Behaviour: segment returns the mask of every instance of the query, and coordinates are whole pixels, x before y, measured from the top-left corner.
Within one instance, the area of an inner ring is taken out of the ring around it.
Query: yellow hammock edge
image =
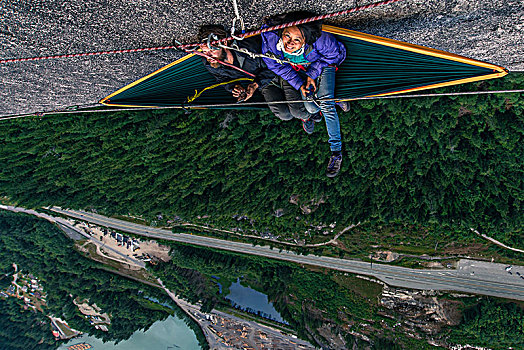
[[[153,76],[167,69],[188,59],[194,56],[194,54],[189,54],[157,70],[148,75],[141,78],[137,80],[132,83],[125,86],[116,91],[100,100],[99,103],[107,106],[130,107],[146,107],[157,108],[160,106],[146,106],[128,105],[108,104],[109,100],[114,96],[132,87]],[[177,108],[182,108],[181,106]]]
[[[333,34],[344,36],[369,42],[413,52],[423,54],[429,56],[437,57],[477,66],[494,70],[498,72],[507,74],[507,70],[505,68],[489,63],[469,58],[455,54],[431,48],[386,38],[342,28],[327,25],[323,25],[322,30]]]
[[[467,78],[413,88],[385,93],[366,96],[367,97],[376,97],[387,96],[409,92],[412,92],[467,83],[503,77],[509,73],[505,68],[489,63],[469,58],[444,51],[400,41],[337,27],[327,25],[323,25],[322,29],[327,32],[332,34],[339,35],[356,39],[391,47],[426,55],[455,61],[494,70],[493,74],[486,75],[478,77]],[[360,99],[347,99],[341,98],[340,101],[347,101]]]
[[[502,77],[509,73],[505,68],[489,63],[473,59],[447,52],[422,46],[382,37],[328,25],[323,25],[322,30],[332,34],[339,35],[382,45],[422,54],[429,56],[437,57],[477,66],[494,70],[493,74],[476,77],[462,79],[449,82],[440,83],[398,91],[366,96],[367,97],[376,97],[393,95],[408,92],[421,91],[421,90],[437,88]],[[194,56],[194,54],[189,54],[181,58],[126,86],[125,86],[99,101],[99,103],[107,106],[130,107],[159,108],[159,106],[146,106],[128,105],[110,104],[108,100],[112,97],[165,70]],[[347,99],[341,98],[340,101],[348,101],[354,99]],[[175,106],[172,108],[183,108]]]
[[[366,96],[357,98],[342,98],[336,100],[338,101],[346,101],[359,100],[376,97],[388,96],[410,92],[420,91],[423,90],[462,84],[467,83],[498,78],[505,76],[507,72],[501,73],[495,73],[478,77],[466,78],[449,82],[440,83],[424,86],[391,92]]]

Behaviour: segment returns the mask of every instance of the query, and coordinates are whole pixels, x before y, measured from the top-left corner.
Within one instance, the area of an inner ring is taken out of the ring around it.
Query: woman
[[[267,32],[262,34],[262,53],[272,55],[289,63],[282,64],[272,58],[264,58],[266,66],[282,78],[283,89],[286,93],[286,100],[296,100],[298,96],[305,100],[309,95],[314,94],[319,102],[304,102],[306,110],[311,114],[299,118],[303,119],[303,128],[309,135],[314,129],[314,123],[320,121],[322,116],[325,120],[329,139],[330,148],[332,153],[329,160],[326,175],[334,178],[340,170],[342,159],[341,150],[342,146],[339,120],[334,101],[323,101],[327,99],[333,99],[334,97],[336,67],[342,63],[346,56],[346,49],[333,35],[321,31],[321,23],[315,22],[290,27],[274,32]],[[305,12],[293,12],[270,19],[268,25],[287,23],[314,16],[313,14]],[[296,91],[295,97],[289,92],[290,88]]]

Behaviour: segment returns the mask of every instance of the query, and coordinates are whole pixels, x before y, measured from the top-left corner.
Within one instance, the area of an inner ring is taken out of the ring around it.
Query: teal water
[[[233,306],[237,307],[245,311],[256,313],[260,313],[260,315],[266,318],[271,319],[284,324],[288,324],[281,316],[268,299],[268,296],[251,288],[242,286],[240,283],[240,279],[237,279],[237,282],[233,283],[229,289],[230,293],[225,298],[230,300]]]
[[[183,320],[174,316],[170,316],[165,320],[156,322],[146,331],[138,330],[127,340],[121,342],[115,345],[115,342],[105,342],[92,336],[84,335],[74,339],[65,344],[58,347],[58,350],[66,350],[68,346],[80,343],[87,343],[91,345],[93,350],[125,350],[142,350],[146,349],[155,350],[201,350],[194,332],[185,324]]]

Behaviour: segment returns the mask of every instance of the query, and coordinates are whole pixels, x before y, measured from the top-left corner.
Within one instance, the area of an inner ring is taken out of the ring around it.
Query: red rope
[[[207,55],[202,52],[201,52],[194,50],[195,51],[191,51],[191,53],[207,58],[211,58],[223,65],[225,65],[232,68],[237,70],[245,74],[254,78],[256,77],[255,75],[251,73],[246,71],[241,68],[215,58]]]
[[[4,59],[0,59],[0,63],[6,63],[32,61],[67,58],[73,58],[99,55],[116,54],[163,50],[174,49],[182,49],[180,50],[193,49],[199,46],[207,45],[207,43],[201,43],[197,44],[189,44],[173,46],[167,46],[133,49],[128,49],[114,50],[95,52],[71,54],[67,54],[26,58]],[[238,36],[243,37],[257,35],[265,32],[277,30],[292,26],[330,18],[344,15],[396,2],[401,0],[387,0],[353,8],[324,15],[321,15],[305,19],[266,28],[261,29],[243,34]],[[227,38],[212,42],[209,44],[216,44],[234,39],[232,36]]]
[[[239,35],[242,38],[252,36],[271,31],[279,30],[284,28],[302,24],[330,18],[349,14],[355,12],[393,3],[401,0],[387,0],[379,2],[361,6],[346,10],[336,12],[324,15],[321,15],[309,18],[274,26],[265,28]],[[199,44],[192,44],[180,45],[176,47],[179,49],[184,49],[193,48],[196,46],[200,46],[207,45],[207,43],[201,43]],[[227,37],[229,38],[221,39],[216,41],[210,42],[210,45],[218,44],[224,42],[236,39],[232,37]]]

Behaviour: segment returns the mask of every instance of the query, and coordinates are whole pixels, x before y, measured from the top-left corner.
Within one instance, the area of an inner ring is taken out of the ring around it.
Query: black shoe
[[[310,117],[310,119],[314,121],[316,123],[321,122],[322,120],[322,112],[319,112],[315,114]]]
[[[348,101],[340,101],[335,104],[340,107],[343,112],[347,112],[349,111],[351,107],[350,106],[350,102]]]
[[[326,175],[331,178],[337,176],[341,168],[342,158],[342,154],[336,155],[332,154],[328,162],[327,171],[326,170]]]
[[[307,119],[309,120],[302,120],[302,124],[304,131],[308,134],[312,134],[314,130],[314,126],[315,122],[311,119]]]

